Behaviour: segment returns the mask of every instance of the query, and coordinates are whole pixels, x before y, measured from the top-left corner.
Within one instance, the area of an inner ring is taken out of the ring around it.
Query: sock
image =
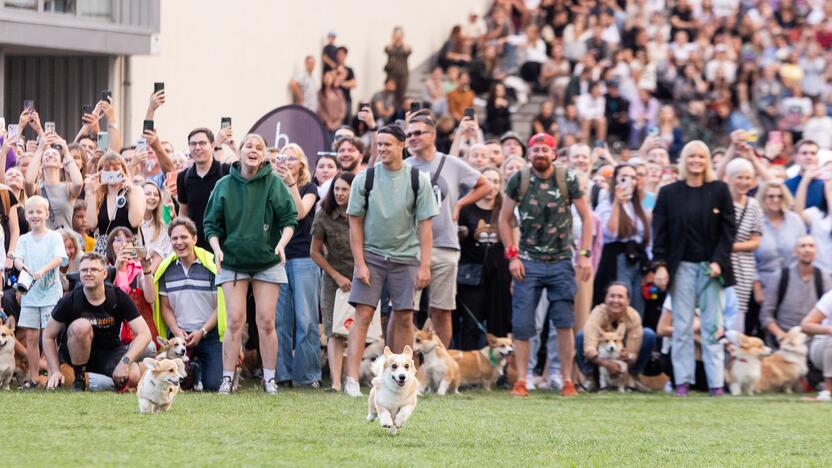
[[[235,372],[236,371],[229,371],[223,370],[222,377],[223,375],[223,378],[227,377],[233,380],[233,379]]]
[[[267,369],[263,368],[263,377],[265,382],[267,382],[275,378],[275,369]]]

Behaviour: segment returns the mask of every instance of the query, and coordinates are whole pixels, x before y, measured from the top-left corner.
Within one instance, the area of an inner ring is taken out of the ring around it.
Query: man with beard
[[[407,160],[415,168],[428,175],[440,210],[439,214],[433,221],[433,246],[430,263],[431,277],[429,292],[429,306],[433,327],[445,346],[449,346],[452,334],[451,311],[456,308],[456,283],[460,251],[459,237],[457,220],[461,209],[482,199],[491,191],[491,186],[485,176],[462,160],[437,151],[436,146],[436,128],[432,118],[424,115],[418,115],[410,119],[407,132],[407,144],[412,157]],[[460,195],[467,192],[465,196]]]
[[[188,144],[193,162],[192,166],[177,175],[177,196],[180,206],[179,214],[194,221],[197,227],[198,236],[197,245],[209,251],[210,247],[204,235],[203,220],[208,200],[218,180],[229,173],[231,164],[222,163],[214,157],[214,153],[222,150],[222,144],[227,143],[233,147],[231,139],[231,127],[227,127],[220,132],[218,139],[214,142],[214,136],[212,131],[206,128],[198,128],[191,131],[188,136]]]
[[[573,305],[576,288],[576,273],[572,265],[572,218],[570,203],[574,204],[582,221],[581,248],[579,252],[576,269],[578,278],[586,282],[591,273],[590,250],[592,234],[591,212],[576,175],[571,170],[555,167],[554,162],[556,155],[554,137],[540,132],[529,139],[528,152],[532,167],[522,169],[511,177],[505,191],[506,197],[500,212],[499,225],[501,238],[506,248],[505,253],[514,282],[514,292],[512,306],[512,327],[518,376],[511,393],[516,396],[527,396],[526,377],[530,348],[529,339],[541,332],[535,324],[535,311],[543,289],[547,291],[549,320],[557,329],[557,340],[563,380],[561,396],[573,396],[577,394],[572,379],[575,316]],[[512,234],[512,219],[516,207],[519,213],[520,240],[518,245]]]

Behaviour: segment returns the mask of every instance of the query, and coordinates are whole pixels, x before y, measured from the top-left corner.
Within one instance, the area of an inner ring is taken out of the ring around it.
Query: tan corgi
[[[743,334],[737,334],[736,345],[730,347],[730,353],[733,358],[726,367],[725,378],[732,395],[738,396],[744,393],[749,396],[753,395],[761,376],[762,359],[772,353],[771,349],[765,346],[764,342],[756,337],[750,337]]]
[[[787,393],[792,393],[793,389],[798,386],[799,380],[808,373],[807,356],[808,351],[806,343],[808,338],[801,330],[800,325],[791,328],[780,341],[780,348],[770,356],[764,358],[761,363],[761,376],[755,390],[762,392],[783,391]]]
[[[161,336],[157,336],[157,342],[159,346],[159,353],[155,358],[156,360],[167,359],[182,359],[184,363],[188,361],[186,343],[184,339],[178,336],[175,336],[169,339],[166,339]]]
[[[621,323],[614,332],[603,332],[598,341],[598,357],[616,363],[621,369],[621,373],[616,377],[611,376],[608,369],[603,366],[599,366],[599,388],[603,390],[610,386],[616,386],[619,392],[625,392],[628,381],[628,366],[626,362],[620,359],[621,352],[624,348],[624,338],[626,331],[626,325]]]
[[[368,400],[368,410],[367,421],[372,423],[377,417],[382,427],[387,428],[391,435],[395,435],[404,424],[415,409],[417,401],[418,382],[416,378],[416,370],[411,347],[405,344],[403,354],[393,354],[388,347],[384,347],[383,355],[378,357],[373,365],[373,370],[376,376],[373,380]]]
[[[424,380],[420,380],[419,393],[434,391],[439,395],[445,395],[449,390],[457,394],[460,383],[460,369],[458,363],[451,357],[438,336],[431,330],[420,330],[415,333],[413,351],[423,353],[424,361],[419,371],[424,371]]]
[[[181,359],[165,359],[159,360],[146,358],[142,361],[146,369],[138,385],[137,392],[140,413],[144,414],[151,413],[164,412],[169,410],[175,396],[179,391],[181,381],[187,376],[184,363]]]
[[[14,345],[15,347],[15,337],[13,332],[10,328],[4,321],[0,319],[0,389],[10,391],[10,383],[14,374],[16,366]]]
[[[448,351],[449,355],[458,363],[460,371],[460,384],[481,386],[486,390],[490,390],[503,374],[508,358],[513,352],[512,337],[499,338],[491,334],[487,334],[487,346],[477,351],[466,351],[452,350]]]

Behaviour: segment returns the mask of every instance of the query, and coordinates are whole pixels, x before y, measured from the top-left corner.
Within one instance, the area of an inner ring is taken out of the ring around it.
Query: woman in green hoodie
[[[246,321],[246,297],[249,284],[252,285],[256,306],[256,316],[264,378],[264,392],[276,394],[275,369],[277,350],[277,338],[275,330],[275,308],[279,293],[279,284],[288,282],[285,271],[285,248],[292,236],[297,223],[297,211],[292,197],[283,181],[274,175],[268,163],[264,164],[265,141],[260,135],[249,134],[242,141],[239,153],[239,161],[234,163],[229,174],[218,181],[209,199],[204,216],[204,231],[213,251],[218,271],[215,281],[218,286],[222,286],[226,301],[228,323],[223,344],[223,378],[218,392],[222,394],[231,392],[233,375],[238,362],[243,327]]]

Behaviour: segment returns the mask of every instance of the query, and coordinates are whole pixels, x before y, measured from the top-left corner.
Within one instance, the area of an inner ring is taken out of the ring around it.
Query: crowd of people
[[[4,319],[16,326],[18,353],[30,363],[22,388],[35,388],[42,372],[50,389],[62,384],[61,364],[73,370],[72,388],[127,388],[139,381],[141,357],[162,352],[155,344],[180,337],[189,356],[192,377],[204,390],[233,393],[236,373],[247,350],[256,355],[256,375],[269,395],[282,386],[319,388],[326,379],[332,390],[358,397],[366,344],[382,341],[399,353],[427,318],[445,347],[472,351],[487,347],[487,335],[513,338],[514,356],[504,384],[520,397],[537,388],[557,388],[564,397],[597,387],[598,372],[620,376],[623,368],[597,351],[601,334],[620,330],[625,346],[621,357],[639,390],[638,375],[669,375],[667,390],[685,397],[692,388],[723,395],[726,355],[721,337],[730,331],[763,337],[772,348],[795,325],[812,335],[810,363],[822,376],[820,399],[829,399],[832,373],[832,249],[829,54],[832,31],[832,2],[757,2],[497,0],[482,19],[475,12],[453,30],[419,96],[407,96],[409,47],[398,27],[384,50],[388,57],[383,90],[354,104],[355,73],[346,64],[347,51],[330,32],[320,58],[321,80],[313,73],[319,61],[312,55],[289,85],[294,101],[315,111],[332,136],[332,154],[321,153],[314,166],[297,143],[274,149],[255,133],[236,140],[232,125],[193,128],[180,152],[151,125],[166,101],[163,88],[150,95],[143,135],[134,145],[122,142],[114,103],[107,97],[82,115],[84,125],[69,145],[33,107],[24,108],[15,127],[1,130],[0,168],[5,267]],[[511,125],[514,111],[536,93],[547,97],[524,136]]]

